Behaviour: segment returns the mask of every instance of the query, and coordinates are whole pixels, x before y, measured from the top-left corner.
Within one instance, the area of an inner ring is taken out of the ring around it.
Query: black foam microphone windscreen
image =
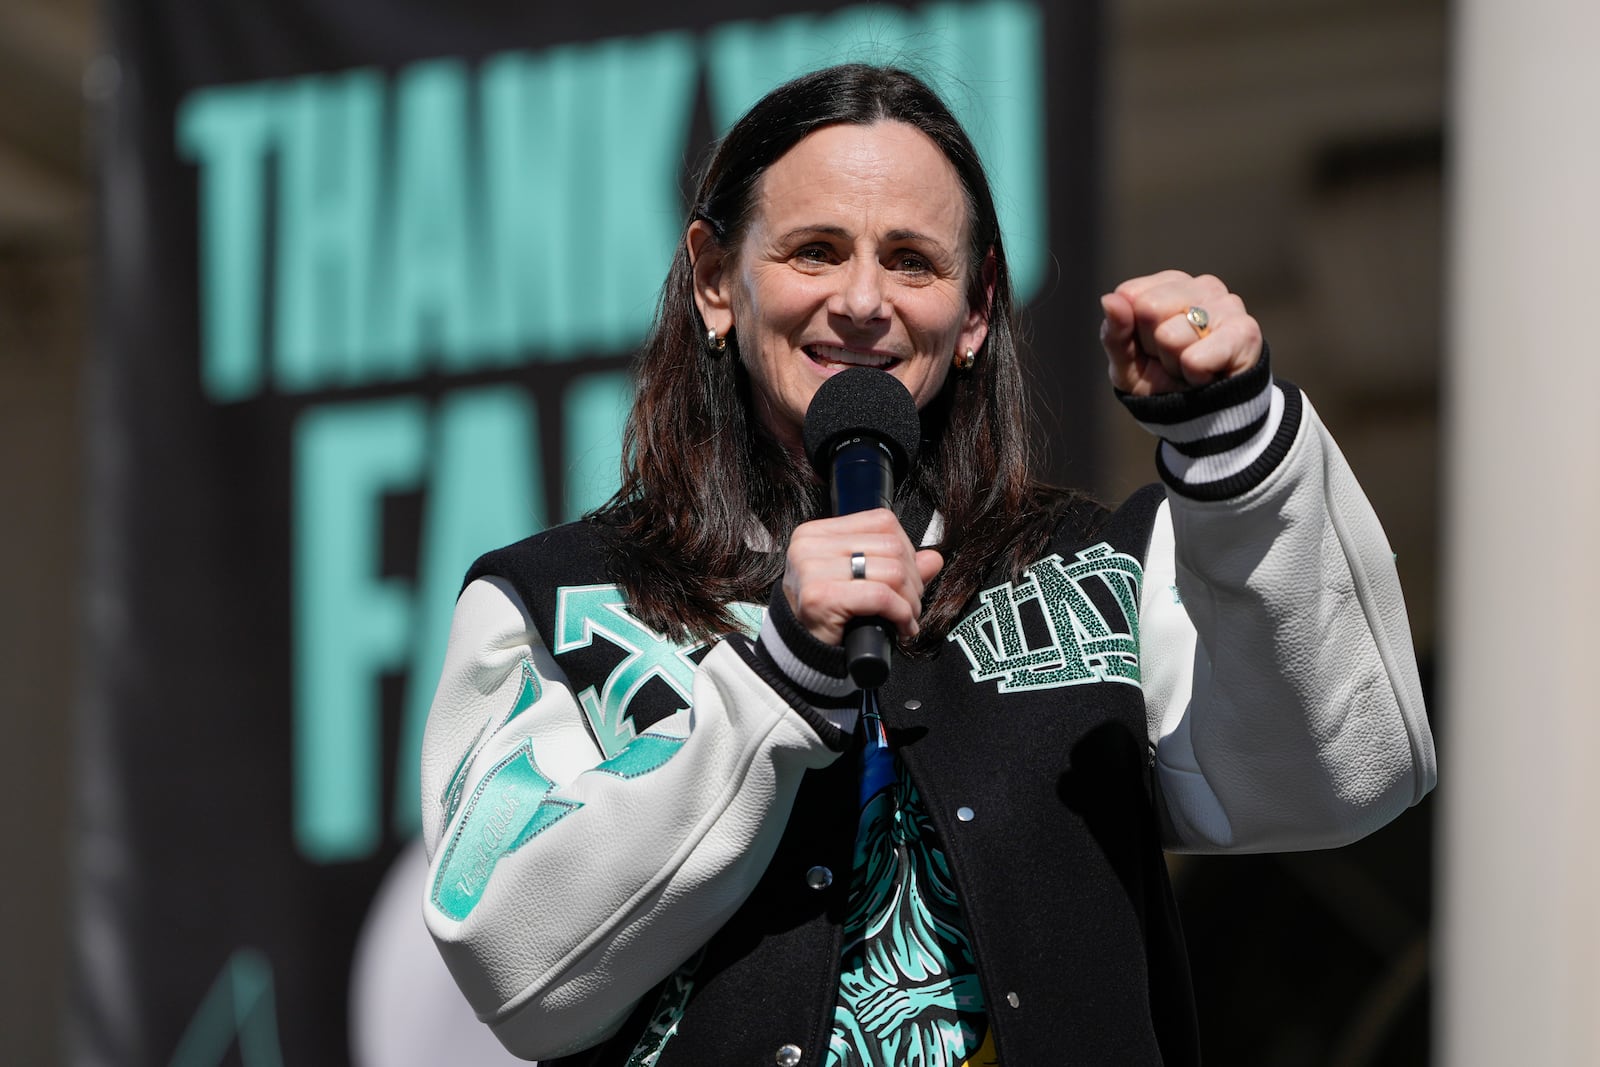
[[[803,437],[808,457],[820,474],[827,478],[833,452],[841,442],[853,437],[871,436],[885,444],[893,455],[895,479],[903,479],[917,455],[921,434],[920,420],[914,400],[900,380],[886,372],[858,366],[838,373],[826,380],[812,398],[804,420]]]
[[[900,381],[884,371],[867,368],[852,368],[831,376],[817,391],[808,408],[803,427],[803,439],[811,462],[828,483],[834,515],[844,515],[879,507],[891,507],[896,483],[908,473],[917,453],[921,435],[920,420],[914,400]],[[850,676],[863,689],[877,689],[888,677],[891,659],[891,629],[885,619],[858,616],[845,627],[844,643]]]

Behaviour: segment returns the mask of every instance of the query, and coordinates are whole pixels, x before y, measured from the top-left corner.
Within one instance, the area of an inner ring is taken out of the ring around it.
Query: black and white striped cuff
[[[805,699],[819,709],[858,707],[857,688],[848,675],[848,664],[843,647],[824,644],[803,627],[794,616],[780,582],[774,588],[757,643],[757,653],[769,661]]]
[[[1157,450],[1157,466],[1163,481],[1177,493],[1197,500],[1220,500],[1240,495],[1260,484],[1283,459],[1299,430],[1300,394],[1293,386],[1275,384],[1270,372],[1269,354],[1265,346],[1258,364],[1242,374],[1185,392],[1138,398],[1119,391],[1119,399],[1145,429],[1163,439]]]
[[[731,646],[757,676],[792,707],[813,729],[824,745],[837,752],[844,752],[854,734],[860,707],[820,708],[799,692],[762,649],[744,634],[735,632],[724,636],[724,640]]]

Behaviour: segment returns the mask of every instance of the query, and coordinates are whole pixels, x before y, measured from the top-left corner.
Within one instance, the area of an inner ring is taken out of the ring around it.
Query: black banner
[[[1095,7],[1017,0],[886,5],[702,3],[687,17],[641,2],[595,2],[551,11],[493,1],[153,0],[112,5],[112,43],[121,78],[102,119],[102,300],[91,396],[90,603],[77,791],[81,813],[73,1061],[81,1065],[386,1063],[500,1062],[464,1044],[425,1045],[436,976],[426,974],[416,857],[418,747],[461,574],[477,553],[582,513],[614,488],[631,352],[643,335],[684,220],[683,186],[709,141],[761,93],[790,75],[839,60],[899,61],[932,77],[967,124],[990,166],[1058,447],[1057,472],[1083,478],[1092,467],[1087,397],[1102,388],[1090,284]]]

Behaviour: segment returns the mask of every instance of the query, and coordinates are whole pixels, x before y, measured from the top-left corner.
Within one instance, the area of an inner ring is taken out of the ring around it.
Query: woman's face
[[[753,385],[759,416],[780,441],[799,449],[804,416],[813,394],[827,377],[851,366],[879,367],[899,378],[921,408],[940,392],[957,353],[979,348],[987,334],[986,309],[969,301],[968,208],[957,173],[938,147],[923,133],[904,123],[884,121],[868,126],[839,124],[811,133],[765,171],[743,242],[727,256],[715,246],[708,224],[696,222],[687,235],[702,318],[722,336],[732,330]]]

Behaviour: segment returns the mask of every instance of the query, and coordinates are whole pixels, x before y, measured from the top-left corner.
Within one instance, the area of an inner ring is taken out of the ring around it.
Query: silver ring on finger
[[[1190,306],[1186,311],[1184,317],[1196,332],[1199,338],[1205,338],[1210,331],[1210,321],[1208,312],[1202,306]]]
[[[860,552],[853,552],[850,558],[851,577],[855,580],[864,580],[866,577],[866,557],[864,553]]]

